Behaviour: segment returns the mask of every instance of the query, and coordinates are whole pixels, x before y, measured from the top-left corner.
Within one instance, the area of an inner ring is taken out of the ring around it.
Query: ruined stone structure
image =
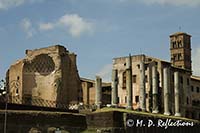
[[[136,55],[132,56],[132,81],[132,106],[134,109],[145,110],[149,112],[158,113],[162,113],[167,115],[171,115],[182,116],[191,118],[200,119],[200,77],[192,75],[191,64],[191,49],[190,38],[191,36],[185,33],[180,32],[170,35],[170,44],[171,58],[171,62],[166,61],[144,55]],[[127,64],[126,61],[129,57],[120,57],[113,59],[113,70],[116,70],[118,73],[118,82],[117,86],[118,90],[118,97],[119,101],[118,106],[127,107],[129,104],[127,100],[128,94],[128,89],[126,85],[127,82],[126,73]]]
[[[118,100],[118,71],[115,69],[113,69],[112,72],[112,94],[111,99],[112,101],[111,102],[112,106],[117,107],[119,101]]]
[[[82,89],[83,103],[83,104],[88,105],[94,105],[96,101],[96,92],[97,88],[96,87],[95,88],[96,84],[95,80],[85,79],[87,78],[81,78]],[[98,88],[99,89],[101,88],[103,90],[98,90],[101,91],[101,96],[99,96],[98,103],[100,99],[101,105],[105,106],[106,104],[110,104],[111,102],[111,83],[108,83],[102,82],[101,85],[97,85],[102,87]],[[99,76],[97,79],[99,80]]]
[[[7,73],[7,79],[9,94],[9,102],[25,104],[37,105],[38,101],[46,103],[44,102],[50,101],[50,106],[54,107],[58,107],[61,103],[67,105],[71,103],[77,103],[81,101],[78,98],[78,91],[81,87],[81,83],[78,72],[76,64],[76,56],[74,53],[70,53],[65,47],[58,45],[54,45],[56,46],[51,46],[46,48],[42,48],[33,50],[26,50],[26,58],[19,60],[15,63],[11,65]]]
[[[128,58],[126,58],[126,81],[127,95],[127,104],[126,108],[130,110],[132,110],[132,93],[133,95],[132,90],[132,81],[131,83],[132,79],[132,68],[131,70],[132,66],[132,62],[131,64],[132,61],[131,56],[130,54]]]
[[[95,91],[96,89],[95,98],[95,105],[97,105],[97,108],[101,108],[102,104],[102,81],[101,77],[97,76],[96,75],[95,84]]]

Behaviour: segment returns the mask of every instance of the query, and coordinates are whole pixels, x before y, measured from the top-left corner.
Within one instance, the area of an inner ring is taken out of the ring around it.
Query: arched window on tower
[[[179,48],[183,47],[182,42],[180,39],[178,42],[177,40],[178,46]]]
[[[173,48],[176,48],[176,41],[174,41],[172,42]]]

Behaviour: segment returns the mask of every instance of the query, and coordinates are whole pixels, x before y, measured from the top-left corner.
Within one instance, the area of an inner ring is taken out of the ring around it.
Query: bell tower
[[[178,32],[176,33],[175,33],[171,35],[170,36],[170,48],[171,58],[171,62],[174,66],[190,70],[192,69],[191,62],[192,64],[191,57],[191,39],[190,41],[191,35],[181,32]]]

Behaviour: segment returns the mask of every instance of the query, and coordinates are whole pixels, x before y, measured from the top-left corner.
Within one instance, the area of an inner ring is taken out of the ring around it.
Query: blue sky
[[[0,57],[0,78],[4,78],[6,71],[13,62],[24,57],[26,49],[33,49],[58,44],[65,46],[68,50],[77,54],[77,63],[80,76],[87,78],[94,78],[96,74],[102,76],[104,81],[109,81],[112,64],[112,58],[123,56],[127,56],[129,53],[136,54],[144,53],[148,55],[170,61],[169,60],[169,35],[178,31],[186,32],[192,35],[192,42],[193,70],[196,75],[200,75],[200,70],[198,70],[200,53],[200,19],[199,15],[200,11],[200,0],[115,0],[0,0]]]

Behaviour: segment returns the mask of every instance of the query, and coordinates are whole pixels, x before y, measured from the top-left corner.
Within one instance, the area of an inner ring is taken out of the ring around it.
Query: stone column
[[[147,103],[146,107],[146,111],[149,112],[152,110],[152,105],[153,107],[152,101],[153,97],[152,92],[152,64],[153,64],[155,63],[150,63],[149,65],[148,63],[149,70],[148,75],[149,75],[148,79],[148,83],[149,91],[148,90],[149,96],[145,98],[147,99],[146,102],[147,102],[146,105]]]
[[[180,112],[180,108],[179,97],[180,99],[179,90],[180,89],[179,82],[180,82],[179,79],[179,72],[174,72],[174,86],[175,94],[174,92],[175,96],[175,116],[181,116]]]
[[[101,102],[102,98],[102,79],[98,76],[96,76],[95,85],[96,92],[95,103],[98,109],[101,107],[102,101]]]
[[[117,69],[113,69],[112,72],[112,105],[116,107],[117,107],[118,101],[118,70]]]
[[[169,108],[169,68],[164,68],[163,71],[163,79],[164,85],[163,89],[164,93],[164,114],[166,115],[170,115]]]
[[[126,82],[127,96],[127,109],[132,110],[133,109],[132,104],[132,61],[131,56],[130,54],[128,58],[126,58]]]
[[[144,61],[141,61],[140,64],[140,96],[139,101],[140,105],[140,109],[142,109],[142,111],[146,111],[146,94],[145,79],[145,66]]]
[[[154,65],[152,67],[152,76],[153,82],[152,80],[153,87],[151,88],[153,88],[152,92],[153,96],[153,108],[152,113],[158,113],[159,112],[158,107],[158,80],[157,71],[157,67],[158,66]]]

